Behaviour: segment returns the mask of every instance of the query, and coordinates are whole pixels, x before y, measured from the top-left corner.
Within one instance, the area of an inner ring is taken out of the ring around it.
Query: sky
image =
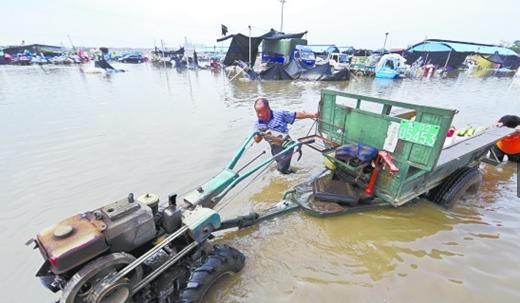
[[[220,37],[221,24],[226,24],[230,33],[248,34],[248,25],[252,25],[252,36],[258,36],[273,28],[279,30],[281,21],[281,0],[226,0],[212,1],[202,0],[192,1],[154,0],[137,1],[125,0],[38,0],[26,0],[22,1],[0,0],[0,45],[18,45],[23,39],[26,44],[37,43],[70,46],[96,46],[150,48],[164,40],[165,47],[177,48],[186,41],[209,46],[216,45],[216,39]],[[520,15],[520,0],[497,0],[493,1],[475,0],[425,0],[421,1],[347,0],[287,0],[284,6],[283,32],[290,33],[308,31],[307,38],[309,44],[334,44],[338,46],[353,46],[357,48],[381,48],[388,32],[387,48],[404,48],[428,38],[435,38],[496,44],[506,41],[520,40],[519,21]]]

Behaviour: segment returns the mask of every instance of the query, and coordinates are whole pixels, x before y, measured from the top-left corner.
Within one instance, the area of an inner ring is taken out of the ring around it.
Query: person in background
[[[254,103],[254,108],[258,119],[255,124],[254,129],[257,133],[254,138],[255,142],[259,143],[263,139],[267,141],[270,145],[272,155],[275,155],[284,150],[284,143],[290,142],[288,124],[293,124],[296,119],[318,119],[318,113],[280,111],[272,110],[267,99],[260,96]],[[277,170],[283,174],[289,174],[293,172],[290,167],[290,163],[292,158],[293,149],[287,151],[284,155],[276,159],[277,165]]]
[[[496,142],[494,149],[495,154],[497,158],[500,162],[503,161],[504,155],[508,156],[509,161],[520,162],[520,117],[513,115],[506,115],[497,120],[496,126],[500,127],[504,127],[513,128],[517,131],[513,134]]]
[[[500,127],[504,126],[510,128],[514,128],[518,131],[520,132],[520,118],[519,116],[511,115],[506,115],[502,117],[497,121],[496,126]]]

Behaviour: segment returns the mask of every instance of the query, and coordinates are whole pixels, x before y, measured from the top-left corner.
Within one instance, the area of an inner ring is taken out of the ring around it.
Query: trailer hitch
[[[233,219],[226,220],[221,222],[221,227],[217,230],[221,230],[228,229],[237,227],[240,229],[251,226],[256,223],[257,219],[261,216],[258,213],[254,212],[248,214],[243,216],[239,216]]]

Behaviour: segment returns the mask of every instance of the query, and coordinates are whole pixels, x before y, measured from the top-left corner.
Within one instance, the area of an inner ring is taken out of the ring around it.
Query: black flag
[[[221,30],[222,36],[225,36],[227,34],[228,30],[227,26],[223,25],[222,23],[221,26]]]

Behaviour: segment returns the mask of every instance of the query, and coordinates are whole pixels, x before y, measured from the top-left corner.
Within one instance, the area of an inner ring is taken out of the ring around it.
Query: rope
[[[306,136],[310,136],[309,135],[314,127],[315,126],[317,125],[318,119],[314,120],[313,124],[312,124],[307,133]]]

